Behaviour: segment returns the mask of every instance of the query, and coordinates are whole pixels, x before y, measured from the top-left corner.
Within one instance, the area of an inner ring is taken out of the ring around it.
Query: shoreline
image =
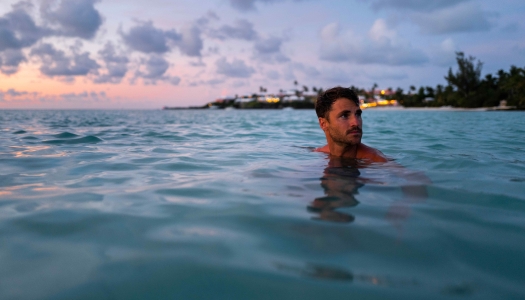
[[[449,107],[404,107],[401,106],[397,107],[380,107],[368,108],[365,110],[371,110],[388,111],[392,110],[393,111],[407,110],[416,111],[466,111],[473,112],[502,111],[524,111],[515,108],[509,107],[491,107],[471,108]]]
[[[523,110],[511,107],[491,107],[471,108],[449,107],[414,107],[392,106],[387,106],[383,107],[377,107],[362,109],[368,111],[454,111],[477,112],[500,111],[525,111]],[[160,109],[163,110],[195,110],[216,111],[220,111],[231,110],[225,109],[214,109],[191,107],[180,107],[174,108],[173,107]],[[284,111],[293,110],[314,110],[311,108],[295,108],[291,109],[279,108],[240,108],[238,109],[230,109],[233,110],[286,110]]]

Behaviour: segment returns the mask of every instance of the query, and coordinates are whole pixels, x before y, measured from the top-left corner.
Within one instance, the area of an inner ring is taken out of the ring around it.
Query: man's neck
[[[330,155],[340,157],[351,158],[355,158],[357,157],[357,153],[359,146],[359,144],[353,145],[341,145],[334,142],[329,142],[328,145],[330,151]]]

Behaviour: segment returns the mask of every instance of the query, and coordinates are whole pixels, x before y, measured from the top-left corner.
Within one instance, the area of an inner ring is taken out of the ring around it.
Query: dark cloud
[[[151,21],[149,22],[143,22],[131,28],[127,34],[121,30],[120,33],[123,38],[125,43],[132,49],[144,53],[155,53],[160,54],[168,52],[174,47],[178,48],[182,53],[188,56],[200,56],[203,46],[203,42],[201,38],[201,31],[197,25],[189,25],[182,28],[181,33],[179,33],[174,30],[168,30],[166,31],[155,27]]]
[[[360,0],[366,2],[371,2],[372,8],[377,10],[382,9],[396,9],[419,11],[424,12],[428,12],[448,7],[454,6],[460,3],[467,2],[471,0],[433,0],[429,1],[413,0]]]
[[[168,61],[160,55],[156,54],[151,54],[148,59],[143,59],[141,63],[142,64],[140,69],[135,72],[135,78],[142,78],[146,84],[156,84],[157,81],[163,81],[168,82],[174,85],[178,85],[180,82],[180,77],[173,77],[165,74],[168,69],[169,69],[170,65]]]
[[[214,30],[210,30],[209,36],[215,38],[222,40],[231,39],[237,39],[251,41],[257,39],[258,33],[254,29],[254,24],[246,20],[240,19],[242,20],[237,20],[233,26],[229,25],[224,25],[218,29]]]
[[[414,23],[418,24],[422,32],[428,34],[442,34],[462,32],[487,31],[491,29],[493,26],[488,19],[488,14],[480,9],[479,5],[475,3],[467,3],[429,13],[414,13],[411,17]]]
[[[129,59],[123,54],[118,55],[112,42],[107,42],[103,49],[98,52],[105,64],[106,70],[97,76],[94,80],[95,83],[120,83],[122,79],[126,74],[128,70]]]
[[[334,29],[334,24],[327,25],[322,31],[322,36],[324,40],[321,48],[320,59],[333,62],[351,62],[361,64],[411,65],[415,65],[422,64],[428,61],[427,55],[420,50],[413,48],[410,43],[398,37],[395,31],[390,30],[384,21],[379,18],[374,24],[368,33],[368,37],[364,38],[347,33],[346,35],[340,35],[338,30]]]
[[[0,72],[6,75],[10,75],[18,72],[19,67],[20,63],[25,62],[26,58],[20,49],[8,49],[0,52]]]
[[[275,37],[268,37],[270,38],[260,39],[255,42],[254,47],[255,57],[263,61],[268,63],[272,63],[276,62],[281,63],[291,60],[281,52],[281,48],[283,41],[281,38]]]
[[[44,43],[32,49],[31,55],[39,57],[42,63],[40,70],[43,74],[50,77],[59,76],[76,76],[87,75],[91,73],[96,73],[99,67],[100,67],[95,60],[91,59],[88,52],[78,53],[79,51],[78,47],[72,47],[72,55],[68,56],[64,51],[55,49],[51,44]]]
[[[20,49],[31,46],[34,44],[46,34],[46,30],[36,25],[32,17],[27,12],[28,7],[23,3],[19,3],[13,6],[13,10],[0,18],[0,51],[3,51],[7,49]]]
[[[56,34],[87,39],[93,38],[102,24],[102,17],[99,12],[95,9],[94,4],[99,1],[95,0],[61,0],[56,9],[53,10],[52,7],[56,6],[57,0],[48,0],[42,2],[41,9],[42,17],[51,24],[59,26],[58,27]]]
[[[224,57],[216,60],[217,73],[230,77],[243,78],[249,78],[256,71],[251,67],[247,66],[243,60],[235,59],[230,63]]]

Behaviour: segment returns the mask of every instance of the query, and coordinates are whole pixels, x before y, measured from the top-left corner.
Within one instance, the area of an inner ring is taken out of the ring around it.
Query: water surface
[[[383,151],[394,162],[382,164],[330,159],[324,154],[310,151],[325,142],[313,111],[206,111],[0,111],[0,299],[330,299],[334,298],[379,299],[519,299],[525,296],[525,114],[521,112],[478,112],[394,111],[366,110],[364,114],[364,142]]]

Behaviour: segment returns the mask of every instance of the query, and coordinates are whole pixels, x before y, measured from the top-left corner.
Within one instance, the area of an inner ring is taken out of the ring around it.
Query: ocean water
[[[325,143],[313,111],[238,110],[234,111],[0,111],[0,299],[459,299],[525,299],[525,113],[388,110],[365,110],[363,142],[380,150],[393,160],[385,164],[371,164],[363,161],[331,159],[311,149]]]

